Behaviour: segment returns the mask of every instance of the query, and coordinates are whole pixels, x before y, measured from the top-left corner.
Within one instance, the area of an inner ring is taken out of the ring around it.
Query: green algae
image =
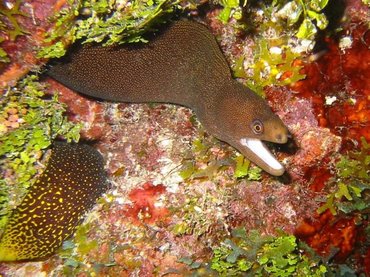
[[[333,215],[336,215],[339,211],[348,214],[355,212],[360,212],[364,211],[370,207],[369,195],[370,185],[370,146],[366,140],[363,138],[361,139],[362,145],[361,150],[349,152],[347,155],[342,155],[336,165],[336,182],[333,184],[334,186],[333,192],[328,193],[326,203],[318,209],[318,213],[322,213],[328,209],[330,210]]]
[[[216,145],[221,148],[222,143],[215,139],[206,135],[202,130],[200,136],[192,142],[192,159],[185,159],[181,168],[179,174],[186,182],[196,179],[206,179],[211,180],[221,172],[225,172],[228,168],[233,167],[234,171],[233,177],[241,179],[244,178],[251,181],[256,180],[260,180],[262,171],[259,167],[252,165],[250,161],[240,154],[230,150],[231,148],[222,149],[225,153],[224,157],[220,158],[218,157],[217,152],[213,152],[212,148]]]
[[[55,25],[55,29],[51,34],[46,37],[45,41],[49,46],[41,48],[38,53],[38,57],[51,58],[57,58],[64,55],[67,47],[70,43],[79,40],[83,43],[101,43],[106,46],[116,44],[143,42],[147,42],[143,35],[154,30],[153,27],[165,22],[177,9],[181,9],[179,0],[156,0],[140,1],[134,0],[123,4],[119,1],[89,1],[72,1],[72,5],[58,13],[52,19]]]
[[[223,241],[217,246],[212,248],[213,254],[211,259],[202,263],[196,262],[190,257],[181,258],[179,261],[189,266],[192,273],[201,269],[211,269],[213,272],[208,276],[317,276],[315,277],[323,276],[330,271],[329,267],[305,245],[299,243],[293,235],[283,234],[276,236],[261,235],[258,231],[252,230],[247,232],[244,228],[236,228],[232,230],[231,236]]]
[[[226,240],[218,247],[213,250],[214,255],[211,261],[211,268],[216,271],[222,276],[239,276],[242,274],[248,274],[252,276],[323,276],[328,270],[326,266],[316,257],[309,257],[303,254],[303,252],[294,236],[283,234],[277,237],[260,235],[257,231],[251,231],[247,233],[244,228],[233,229],[231,238]]]

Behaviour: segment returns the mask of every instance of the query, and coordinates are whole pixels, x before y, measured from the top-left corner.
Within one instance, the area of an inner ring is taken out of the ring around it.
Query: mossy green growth
[[[53,24],[51,31],[45,34],[44,43],[46,45],[39,49],[37,56],[39,58],[59,58],[65,55],[67,46],[76,39],[74,34],[75,32],[76,19],[82,6],[83,1],[77,0],[68,1],[68,5],[53,16],[49,19]]]
[[[106,46],[116,44],[140,42],[147,42],[143,35],[148,32],[153,30],[153,26],[159,23],[163,23],[166,19],[178,9],[182,9],[179,0],[146,0],[144,1],[134,0],[123,3],[119,1],[111,1],[105,0],[101,1],[91,0],[78,1],[70,1],[69,7],[61,11],[51,19],[56,24],[53,30],[44,41],[51,46],[41,48],[38,53],[38,57],[49,58],[58,58],[65,54],[67,45],[76,40],[80,40],[84,43],[95,42],[102,43]]]
[[[233,229],[231,238],[225,240],[220,246],[213,249],[213,257],[210,263],[211,269],[217,271],[220,276],[319,276],[324,276],[328,269],[318,258],[305,256],[303,251],[298,244],[294,236],[283,234],[277,237],[260,235],[257,231],[251,231],[247,233],[244,228]]]
[[[0,48],[0,62],[3,63],[8,63],[10,60],[7,54],[4,50],[5,49]],[[0,43],[4,40],[0,39]]]
[[[79,137],[80,125],[76,125],[68,121],[63,114],[65,111],[65,106],[58,102],[57,94],[48,97],[45,93],[45,86],[37,81],[37,77],[33,75],[26,77],[20,81],[16,87],[9,88],[6,92],[0,99],[0,167],[2,174],[0,184],[0,229],[5,224],[8,212],[18,204],[19,204],[28,187],[32,186],[33,178],[41,169],[39,162],[44,152],[51,144],[56,137],[61,136],[70,141],[78,141]]]
[[[64,241],[62,246],[58,253],[61,258],[63,258],[63,273],[68,276],[75,275],[85,272],[93,275],[99,273],[94,267],[90,267],[85,264],[84,261],[86,257],[90,252],[95,252],[98,248],[98,244],[97,240],[90,240],[88,237],[89,232],[92,228],[91,224],[87,223],[78,226],[73,238],[68,240]]]
[[[324,30],[328,24],[328,20],[322,10],[328,5],[329,0],[293,0],[289,1],[285,0],[274,0],[272,1],[261,1],[266,8],[277,10],[277,15],[285,20],[288,27],[294,27],[296,30],[295,35],[301,39],[312,39],[317,32],[317,29]],[[238,20],[242,19],[243,11],[242,9],[248,4],[248,0],[213,0],[212,3],[221,5],[223,8],[218,17],[223,23],[227,23],[232,18]],[[275,22],[277,21],[273,18],[270,18]]]
[[[192,148],[193,160],[186,160],[181,168],[180,175],[186,182],[195,179],[212,179],[221,171],[226,171],[231,165],[234,169],[234,178],[245,178],[251,181],[256,181],[260,180],[262,171],[259,167],[252,165],[250,161],[238,153],[225,149],[225,155],[220,159],[215,152],[212,151],[212,147],[220,143],[214,138],[206,136],[202,131],[199,137],[192,142]]]
[[[261,180],[262,176],[261,177],[262,169],[256,166],[251,166],[251,162],[242,155],[238,154],[234,159],[235,163],[236,162],[234,174],[234,177],[239,178],[246,178],[251,181],[257,181]]]
[[[173,13],[176,9],[180,8],[178,0],[148,0],[144,1],[132,0],[128,4],[122,4],[116,1],[83,1],[82,5],[82,9],[89,12],[89,16],[76,22],[75,31],[75,35],[77,39],[82,39],[86,42],[102,42],[106,45],[147,41],[143,38],[143,34],[151,29],[155,23],[162,22],[166,19],[166,16]]]
[[[201,130],[199,138],[195,139],[192,144],[192,151],[193,159],[189,160],[185,160],[181,169],[180,175],[185,181],[189,181],[195,179],[212,179],[220,170],[224,169],[229,163],[226,159],[222,160],[218,159],[216,154],[211,151],[212,144],[217,143],[217,140],[213,138],[208,136]]]
[[[370,198],[369,194],[370,186],[370,145],[365,138],[361,138],[362,148],[358,151],[354,151],[350,152],[346,155],[341,156],[336,165],[337,178],[335,185],[335,190],[327,196],[326,203],[318,209],[318,213],[321,213],[329,209],[333,215],[337,215],[338,210],[347,214],[354,212],[360,212],[370,208]]]
[[[272,84],[280,86],[285,86],[297,82],[297,81],[305,78],[305,75],[300,73],[300,71],[304,65],[294,64],[298,57],[297,53],[292,52],[292,50],[288,47],[281,47],[271,48],[267,40],[261,39],[259,43],[257,52],[255,56],[255,62],[253,68],[253,76],[254,84],[258,84],[257,87],[262,87],[267,86]],[[272,49],[276,49],[276,52],[272,51]]]
[[[290,1],[284,0],[276,0],[272,1],[259,1],[253,5],[249,5],[247,11],[247,15],[250,19],[248,24],[243,23],[245,30],[254,30],[255,36],[254,40],[255,44],[253,51],[253,61],[249,61],[246,65],[244,55],[237,59],[233,66],[234,76],[245,79],[247,86],[262,96],[264,87],[272,85],[283,86],[289,85],[305,78],[305,75],[301,73],[305,59],[302,57],[302,53],[306,53],[312,50],[315,43],[314,39],[318,29],[324,30],[328,26],[328,21],[322,10],[328,5],[328,0],[311,0],[307,1],[295,0]]]
[[[184,205],[172,207],[172,210],[182,219],[172,227],[172,232],[177,236],[181,236],[186,234],[194,236],[198,238],[201,237],[206,237],[212,233],[211,228],[228,216],[227,208],[223,204],[231,197],[229,190],[223,191],[217,188],[212,191],[207,191],[203,193],[195,192],[191,189],[185,188],[186,198]],[[218,231],[219,231],[226,226],[218,225]]]

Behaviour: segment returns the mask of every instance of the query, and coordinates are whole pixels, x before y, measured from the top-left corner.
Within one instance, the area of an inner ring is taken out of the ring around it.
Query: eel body
[[[79,144],[55,143],[47,167],[31,188],[20,205],[14,211],[8,222],[0,242],[0,261],[16,261],[38,259],[46,257],[52,254],[61,246],[63,241],[72,235],[82,219],[85,212],[93,207],[96,201],[107,188],[103,159],[99,152],[87,145]]]
[[[277,143],[286,143],[288,136],[287,129],[280,119],[272,111],[264,100],[232,78],[229,67],[214,37],[206,27],[196,22],[181,20],[173,23],[170,27],[156,35],[148,44],[142,45],[112,47],[92,46],[84,46],[72,52],[66,61],[52,66],[48,73],[53,78],[70,88],[84,94],[105,100],[142,103],[147,102],[173,103],[191,108],[207,131],[219,139],[228,143],[238,150],[249,159],[271,174],[279,176],[283,174],[284,168],[269,151],[261,141],[267,141]]]

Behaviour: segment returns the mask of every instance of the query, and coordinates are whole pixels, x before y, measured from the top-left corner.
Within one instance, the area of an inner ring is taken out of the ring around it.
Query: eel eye
[[[258,135],[262,134],[264,130],[263,125],[263,123],[258,119],[256,119],[252,122],[251,127],[252,129],[255,134]]]

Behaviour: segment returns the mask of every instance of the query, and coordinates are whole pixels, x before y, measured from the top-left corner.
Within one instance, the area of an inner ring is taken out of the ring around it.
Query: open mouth
[[[240,139],[240,144],[245,147],[250,151],[253,153],[256,158],[256,160],[252,160],[252,162],[254,162],[265,170],[271,174],[278,176],[282,175],[283,174],[285,170],[283,166],[274,156],[262,141],[257,139],[247,138],[244,138]]]

